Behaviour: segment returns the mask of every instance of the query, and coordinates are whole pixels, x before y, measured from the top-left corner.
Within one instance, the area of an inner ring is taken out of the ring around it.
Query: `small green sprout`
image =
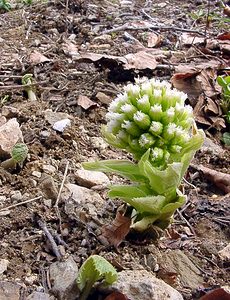
[[[221,107],[225,116],[226,121],[228,124],[228,128],[230,128],[230,76],[224,76],[226,77],[218,76],[217,79],[218,84],[222,87],[222,98]],[[225,144],[225,145],[230,146],[230,132],[225,132],[222,139]]]
[[[110,285],[113,283],[117,280],[117,273],[115,269],[107,260],[102,257],[98,255],[92,255],[84,262],[79,271],[77,279],[77,285],[80,291],[80,296],[79,300],[86,300],[89,295],[92,288],[94,284],[98,281],[103,280],[106,285]]]
[[[102,132],[106,141],[111,145],[133,154],[136,164],[127,160],[109,160],[84,163],[83,167],[89,170],[98,170],[104,172],[114,172],[134,182],[129,185],[118,185],[110,186],[109,196],[113,198],[120,198],[133,208],[132,216],[137,216],[132,218],[133,222],[132,226],[135,230],[142,231],[146,230],[152,224],[163,229],[169,224],[175,210],[183,205],[186,200],[186,196],[181,193],[179,189],[182,179],[195,153],[201,146],[204,140],[204,134],[202,130],[198,130],[195,123],[192,108],[188,105],[184,105],[187,95],[171,87],[169,83],[165,81],[142,79],[133,84],[130,84],[125,87],[124,93],[118,95],[116,99],[109,105],[109,111],[106,116],[107,121],[107,125],[102,128]]]
[[[21,165],[23,165],[22,164],[26,158],[28,153],[28,149],[25,143],[19,143],[17,145],[16,143],[12,150],[11,154],[11,158],[8,159],[2,162],[0,166],[6,170],[10,171],[15,169],[18,164]]]
[[[31,85],[33,84],[33,80],[32,76],[34,75],[30,74],[25,74],[22,78],[22,83],[24,86],[25,91],[27,92],[28,98],[31,101],[37,101],[36,94],[35,94],[33,89]]]
[[[10,11],[11,9],[11,4],[5,0],[0,0],[0,11],[1,9],[5,11]]]

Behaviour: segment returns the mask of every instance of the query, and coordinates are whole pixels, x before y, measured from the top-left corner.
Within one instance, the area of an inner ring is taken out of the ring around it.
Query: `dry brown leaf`
[[[186,32],[182,33],[182,34],[180,38],[180,43],[181,41],[182,45],[195,45],[199,44],[204,43],[205,39],[204,37],[200,37],[195,35],[194,33],[189,33]]]
[[[219,113],[219,108],[217,104],[210,98],[208,98],[207,96],[206,101],[207,102],[204,108],[204,112],[208,114],[209,115],[210,113],[214,115],[218,115]]]
[[[223,52],[224,53],[229,55],[230,53],[230,41],[226,40],[224,41],[219,41],[219,44],[220,48]]]
[[[128,300],[128,299],[123,293],[115,291],[115,292],[112,293],[108,295],[105,299],[106,300]]]
[[[211,126],[216,128],[216,129],[220,131],[225,128],[226,128],[226,126],[224,118],[216,116],[209,116],[209,118],[212,122],[211,121],[212,125]]]
[[[230,40],[230,32],[226,32],[221,34],[217,37],[217,39],[222,40]]]
[[[157,64],[155,57],[155,56],[150,53],[148,53],[144,51],[140,51],[134,54],[128,54],[124,57],[127,59],[127,64],[125,64],[125,69],[139,69],[139,70],[148,68],[153,70],[156,68]]]
[[[230,193],[230,174],[223,173],[200,165],[191,164],[191,167],[195,168],[197,170],[202,172],[203,176],[213,183],[219,188],[226,193]]]
[[[131,221],[132,220],[128,217],[123,216],[120,211],[117,211],[116,217],[115,218],[111,224],[104,225],[102,228],[102,237],[106,239],[109,243],[115,247],[118,247],[119,245],[128,233],[130,229]]]
[[[153,69],[155,69],[157,65],[156,57],[155,55],[145,51],[140,51],[136,53],[130,53],[123,57],[109,55],[103,54],[92,53],[88,52],[89,53],[83,53],[77,58],[75,58],[79,60],[84,59],[89,60],[93,62],[96,62],[103,59],[109,60],[124,64],[124,68],[127,69],[140,69],[140,70],[148,68]]]
[[[77,104],[82,107],[82,108],[86,110],[94,106],[98,106],[96,105],[98,104],[90,100],[87,96],[81,95],[80,95],[78,99]]]
[[[188,96],[189,99],[193,99],[198,97],[202,92],[202,88],[200,82],[199,83],[196,79],[196,77],[198,74],[197,70],[196,72],[188,73],[178,73],[174,74],[171,78],[171,81],[174,87],[181,91],[185,92]]]
[[[30,54],[30,55],[29,59],[31,64],[35,65],[46,62],[50,61],[51,60],[39,52],[35,50]]]
[[[219,288],[217,289],[216,289],[208,293],[200,298],[199,300],[230,300],[230,293],[228,292],[223,288]]]
[[[147,38],[147,46],[150,48],[157,46],[161,41],[161,36],[160,36],[153,32],[149,32]]]

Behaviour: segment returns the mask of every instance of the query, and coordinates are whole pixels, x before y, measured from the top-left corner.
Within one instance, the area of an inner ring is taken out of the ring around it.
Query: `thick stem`
[[[1,163],[0,166],[1,167],[8,171],[14,170],[16,168],[17,162],[12,158],[10,158],[6,160]]]
[[[95,281],[92,281],[88,280],[79,298],[79,300],[87,300],[88,297],[93,286],[94,282]]]
[[[36,95],[32,89],[28,89],[26,90],[28,95],[28,99],[31,101],[37,101]]]

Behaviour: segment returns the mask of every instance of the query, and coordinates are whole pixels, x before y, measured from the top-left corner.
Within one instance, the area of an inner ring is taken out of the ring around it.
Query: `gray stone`
[[[204,141],[203,145],[200,151],[205,153],[209,153],[215,155],[219,155],[223,154],[225,150],[220,146],[212,141],[212,140],[207,137],[206,137]]]
[[[71,123],[70,119],[66,118],[67,119],[63,119],[58,121],[53,124],[53,129],[57,131],[63,133],[66,128],[67,127],[71,125]]]
[[[51,296],[50,298],[49,294],[40,292],[33,292],[33,293],[29,295],[26,299],[27,300],[51,300]]]
[[[55,123],[64,119],[68,119],[71,117],[68,114],[60,112],[53,112],[52,110],[48,109],[44,112],[45,116],[45,119],[49,124],[53,126]]]
[[[64,262],[56,262],[50,265],[50,269],[49,269],[52,288],[52,292],[61,300],[73,300],[77,299],[78,293],[77,285],[76,284],[76,280],[78,272],[78,268],[77,265],[72,256],[71,256]]]
[[[80,169],[75,172],[75,174],[76,182],[80,185],[85,187],[90,188],[96,185],[108,185],[110,182],[108,176],[101,172],[95,171],[90,171],[82,169]]]
[[[20,300],[20,291],[22,288],[22,286],[16,283],[3,281],[0,281],[0,299],[3,300]]]
[[[101,212],[104,208],[105,203],[98,193],[89,189],[73,184],[66,184],[62,194],[62,198],[65,203],[65,213],[70,217],[79,219],[83,222],[88,222],[93,219],[97,218],[99,212]]]
[[[203,279],[201,275],[201,272],[189,258],[180,250],[169,250],[164,253],[163,253],[161,258],[159,259],[160,269],[164,269],[165,272],[171,273],[177,273],[178,275],[179,280],[182,286],[185,286],[194,289],[203,284]]]
[[[111,97],[107,95],[102,92],[98,92],[96,95],[96,98],[102,103],[108,105],[111,103],[112,99]]]
[[[151,273],[144,270],[126,270],[118,273],[118,281],[114,284],[113,284],[111,288],[119,291],[125,294],[129,299],[142,300],[184,300],[181,294],[163,281],[157,278]]]
[[[104,149],[108,148],[108,144],[105,142],[103,138],[99,137],[91,137],[91,142],[93,147],[100,150],[106,150]]]
[[[9,261],[5,259],[0,259],[0,275],[6,271],[9,263]]]
[[[13,201],[17,201],[15,202],[22,200],[22,195],[20,191],[18,189],[17,191],[13,191],[11,195],[11,200]]]

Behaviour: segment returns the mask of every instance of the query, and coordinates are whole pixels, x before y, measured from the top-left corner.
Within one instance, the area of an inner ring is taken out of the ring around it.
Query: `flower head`
[[[150,148],[151,152],[151,162],[156,165],[160,166],[166,164],[175,159],[175,155],[182,153],[186,146],[193,136],[192,131],[194,120],[191,107],[184,104],[187,97],[186,94],[171,87],[170,83],[154,79],[149,80],[147,78],[137,80],[135,84],[129,84],[124,88],[125,92],[118,95],[116,99],[110,104],[109,111],[106,116],[108,122],[104,132],[110,133],[110,142],[112,136],[113,145],[133,153],[134,157],[138,159]]]

